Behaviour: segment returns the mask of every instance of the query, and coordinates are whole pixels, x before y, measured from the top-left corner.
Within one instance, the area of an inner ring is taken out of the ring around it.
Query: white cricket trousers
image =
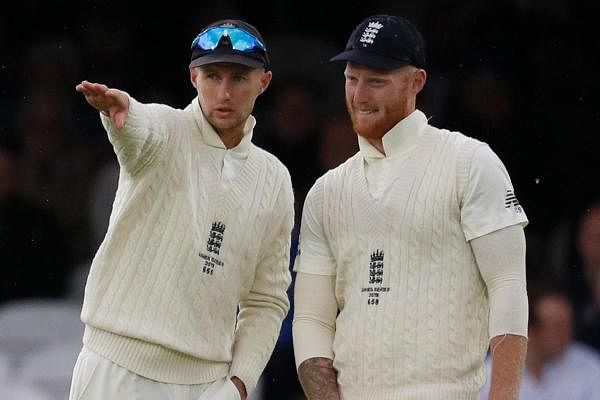
[[[185,385],[179,384],[162,383],[142,377],[83,347],[75,364],[71,385],[69,400],[240,400],[239,392],[229,377],[222,378],[210,383]]]

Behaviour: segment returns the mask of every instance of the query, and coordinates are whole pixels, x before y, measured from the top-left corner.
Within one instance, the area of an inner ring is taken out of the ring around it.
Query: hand
[[[231,376],[231,380],[238,390],[240,394],[241,400],[245,400],[247,398],[247,394],[246,390],[245,385],[237,376],[233,376],[232,378]]]
[[[87,81],[83,81],[76,86],[76,90],[84,95],[88,103],[96,109],[111,117],[114,122],[117,129],[123,128],[128,114],[129,104],[129,99],[127,94],[117,89],[108,88],[105,84],[92,83]]]

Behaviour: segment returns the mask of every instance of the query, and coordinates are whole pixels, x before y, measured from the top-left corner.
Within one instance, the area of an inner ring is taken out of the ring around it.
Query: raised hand
[[[114,122],[116,127],[120,130],[124,125],[128,114],[129,104],[129,99],[126,93],[118,89],[110,88],[103,84],[89,82],[84,80],[76,86],[76,90],[84,95],[88,103],[96,109],[111,117]]]

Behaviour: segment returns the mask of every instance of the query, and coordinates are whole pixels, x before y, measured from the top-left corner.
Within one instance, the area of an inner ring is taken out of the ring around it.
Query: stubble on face
[[[353,127],[356,133],[368,139],[379,140],[400,121],[409,115],[414,109],[414,96],[409,92],[409,88],[412,81],[412,70],[408,69],[405,69],[391,73],[392,78],[392,82],[388,87],[383,90],[373,90],[373,94],[368,101],[364,101],[359,103],[355,103],[353,98],[346,96],[346,107],[352,122]]]
[[[252,70],[242,65],[223,63],[217,63],[201,68],[201,73],[204,77],[198,83],[203,89],[199,90],[200,102],[206,118],[218,133],[233,131],[241,131],[254,105],[255,96],[249,84],[230,83],[242,78],[252,80]],[[227,89],[221,89],[214,84],[215,80],[221,82],[228,80]]]
[[[230,131],[242,131],[250,112],[243,113],[237,109],[229,108],[230,106],[226,103],[221,105],[216,109],[203,110],[207,121],[212,125],[216,132],[220,134],[224,134]],[[228,113],[231,115],[225,118],[222,113]]]

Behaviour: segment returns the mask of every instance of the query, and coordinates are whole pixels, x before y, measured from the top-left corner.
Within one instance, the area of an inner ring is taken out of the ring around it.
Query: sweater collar
[[[212,125],[208,121],[202,111],[200,106],[198,96],[193,100],[191,105],[195,119],[200,127],[202,137],[204,142],[209,146],[226,150],[226,147]],[[246,121],[243,130],[243,137],[238,145],[230,149],[233,152],[243,154],[247,154],[250,147],[253,134],[253,129],[256,124],[256,120],[251,114]]]
[[[360,152],[365,160],[368,162],[373,160],[392,157],[405,152],[414,146],[427,123],[427,119],[424,113],[418,110],[416,110],[400,121],[385,134],[382,139],[385,155],[382,154],[362,136],[358,135],[358,141]]]

